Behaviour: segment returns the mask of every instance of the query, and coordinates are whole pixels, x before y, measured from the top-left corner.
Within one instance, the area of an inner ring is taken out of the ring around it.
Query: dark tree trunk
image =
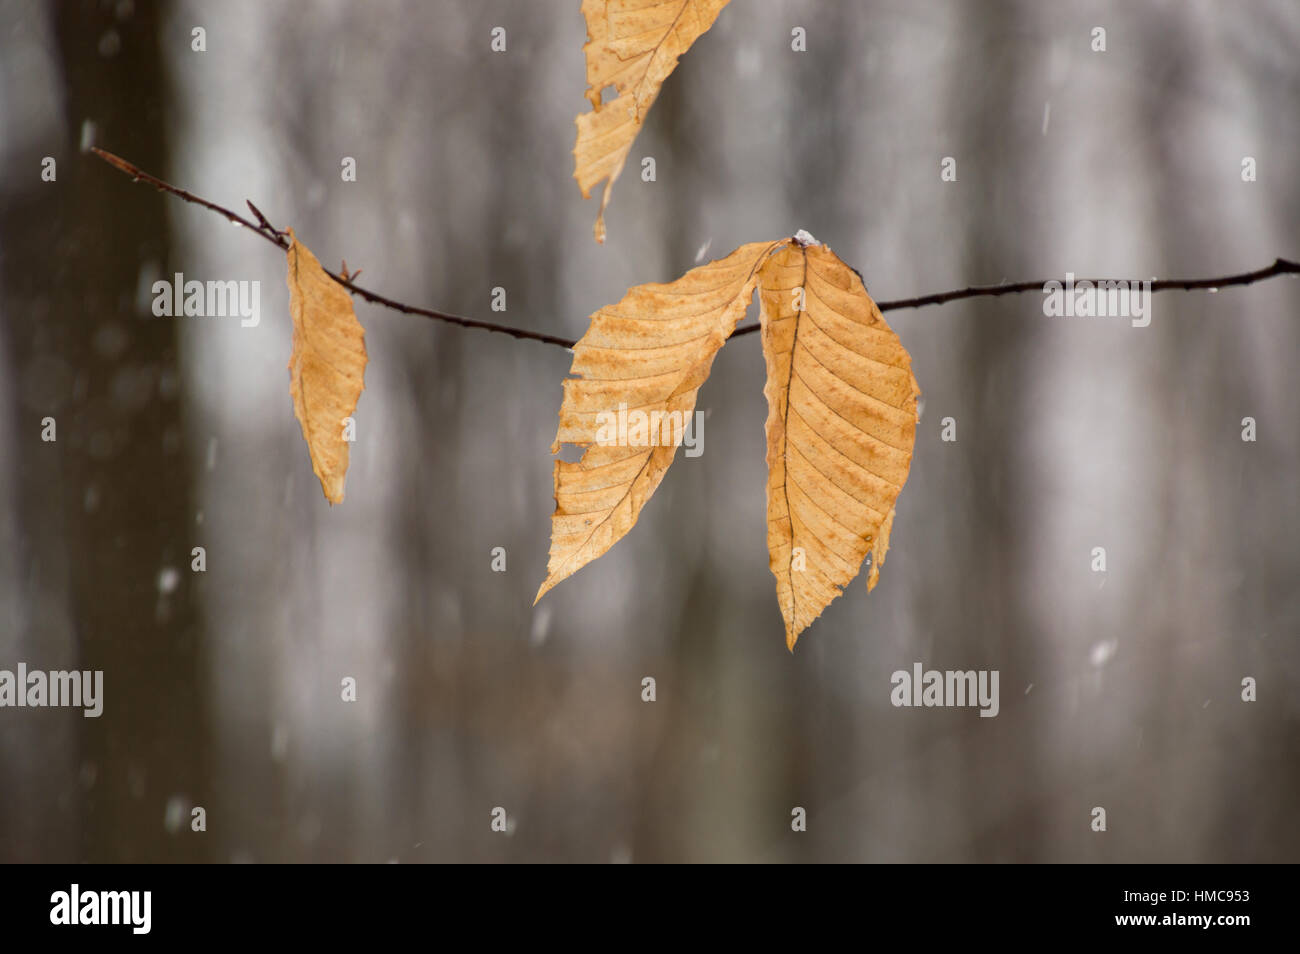
[[[30,789],[58,802],[59,812],[33,800],[18,817],[5,811],[0,826],[5,856],[31,860],[172,861],[208,859],[211,835],[191,832],[191,805],[210,807],[206,794],[210,744],[201,630],[194,600],[202,576],[190,571],[190,548],[201,545],[180,403],[177,321],[151,316],[149,298],[137,289],[146,262],[168,275],[170,245],[163,196],[142,190],[76,147],[93,123],[95,141],[151,169],[167,169],[162,20],[154,4],[140,4],[120,20],[111,5],[86,2],[55,6],[53,29],[63,84],[63,145],[48,149],[58,162],[56,182],[40,181],[40,155],[25,157],[32,184],[0,211],[0,230],[6,237],[2,267],[7,401],[13,435],[15,536],[25,612],[23,643],[31,666],[103,670],[103,714],[95,720],[65,709],[40,713],[73,732],[71,767],[19,766],[41,780]],[[48,415],[57,421],[57,442],[41,442],[41,420]],[[189,44],[187,34],[166,41]],[[48,612],[51,600],[64,612]]]

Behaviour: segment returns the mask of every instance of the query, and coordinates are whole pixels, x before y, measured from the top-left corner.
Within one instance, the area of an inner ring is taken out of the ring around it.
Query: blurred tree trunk
[[[1026,525],[1024,504],[1036,491],[1024,441],[1031,413],[1017,397],[1031,390],[1036,339],[1048,333],[1042,323],[1025,323],[1005,301],[988,298],[968,304],[960,366],[961,390],[971,402],[960,416],[966,473],[959,478],[968,510],[960,524],[966,528],[952,566],[962,568],[961,580],[947,601],[921,608],[922,625],[937,634],[936,651],[951,659],[980,660],[967,664],[1001,671],[1003,699],[1011,700],[1014,686],[1025,684],[1040,648],[1027,623],[1024,589],[1019,585],[1033,529]],[[965,176],[978,169],[995,183],[973,195],[968,206],[965,273],[975,281],[991,280],[990,275],[1030,273],[1034,236],[1014,224],[1034,219],[1029,198],[1016,194],[1013,184],[1024,180],[1025,155],[1012,144],[1024,141],[1024,135],[989,136],[985,118],[1005,104],[1027,103],[1016,115],[1038,117],[1028,80],[1035,72],[1034,60],[1008,43],[1000,27],[984,11],[964,10],[964,33],[985,67],[976,109],[958,89],[951,94],[962,149],[958,158]],[[957,738],[958,761],[945,782],[958,809],[958,826],[939,849],[944,860],[1042,862],[1047,824],[1044,800],[1031,798],[995,807],[987,793],[1008,790],[999,774],[1011,766],[1012,777],[1033,780],[1026,788],[1040,792],[1039,766],[1044,745],[1041,727],[1026,722],[1011,753],[997,757],[997,742],[972,723]],[[983,630],[973,642],[969,623],[971,607],[979,607]],[[1027,22],[1031,11],[1011,4],[1005,16]],[[931,435],[939,424],[930,419]]]
[[[73,648],[66,665],[103,672],[103,714],[95,720],[75,715],[80,751],[78,798],[60,803],[66,828],[81,835],[19,850],[43,860],[131,861],[198,860],[208,856],[209,837],[190,831],[190,804],[206,805],[208,740],[204,676],[190,562],[190,548],[200,544],[178,403],[177,323],[153,317],[139,288],[143,263],[157,262],[162,276],[172,273],[163,196],[134,186],[91,156],[74,153],[85,123],[94,123],[96,141],[151,170],[166,171],[164,81],[157,7],[146,3],[118,18],[112,6],[85,2],[54,7],[58,63],[64,80],[64,149],[57,151],[57,182],[39,181],[39,157],[32,157],[30,189],[0,213],[0,232],[22,240],[6,244],[3,275],[10,388],[21,394],[11,403],[20,464],[15,492],[27,596],[35,605],[27,620],[28,665],[41,668],[61,638]],[[62,634],[36,602],[54,596],[66,605]],[[39,444],[40,420],[48,414],[57,420],[57,444]],[[172,834],[164,825],[171,800]]]

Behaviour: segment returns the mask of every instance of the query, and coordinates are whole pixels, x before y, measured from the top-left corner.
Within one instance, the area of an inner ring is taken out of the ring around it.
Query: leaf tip
[[[870,554],[870,567],[867,580],[868,593],[872,591],[878,583],[880,571],[884,564],[889,547],[890,537],[892,526],[896,513],[896,508],[892,507],[883,522]]]

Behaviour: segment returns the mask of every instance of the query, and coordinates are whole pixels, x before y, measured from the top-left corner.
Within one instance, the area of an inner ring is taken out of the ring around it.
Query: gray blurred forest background
[[[888,565],[870,598],[860,578],[787,653],[765,545],[763,362],[756,336],[729,343],[703,389],[704,456],[678,459],[628,538],[532,607],[548,551],[553,437],[569,355],[562,349],[407,317],[357,302],[371,357],[343,506],[322,498],[288,396],[289,319],[283,255],[217,217],[135,184],[82,150],[92,142],[232,208],[249,198],[333,266],[363,267],[362,285],[413,303],[572,337],[631,284],[667,280],[742,243],[809,230],[862,272],[880,300],[996,281],[1084,275],[1204,278],[1300,257],[1300,6],[1293,2],[1005,2],[736,0],[669,78],[613,194],[606,247],[590,240],[597,201],[583,201],[571,176],[575,114],[587,109],[578,0],[0,3],[0,667],[103,669],[106,711],[0,709],[0,861],[1300,861],[1299,493],[1300,283],[1284,278],[1246,288],[1155,295],[1153,324],[1045,318],[1037,294],[890,313],[925,395],[912,475],[900,498]],[[187,278],[261,281],[262,323],[151,316],[150,283],[180,270]],[[913,666],[1001,671],[1001,713],[892,707],[889,674]],[[489,830],[494,806],[507,808],[510,833]],[[657,182],[640,181],[640,156],[657,158]],[[357,158],[358,182],[341,182],[341,157]],[[206,547],[207,572],[190,572],[191,547]],[[1092,807],[1107,808],[1108,832],[1090,831]],[[807,808],[808,832],[791,832],[792,807]],[[492,287],[507,289],[508,311],[490,312]],[[194,805],[207,809],[207,832],[189,831]],[[957,159],[957,182],[940,182],[942,157]],[[357,679],[358,702],[340,700],[342,677]],[[57,158],[57,182],[40,180],[42,157]],[[43,417],[57,418],[58,442],[40,440]],[[1242,182],[1242,157],[1257,159],[1258,182]],[[1240,700],[1245,676],[1258,679],[1258,702]],[[1258,420],[1258,442],[1241,441],[1244,416]],[[640,701],[645,675],[657,678],[657,702]],[[492,548],[507,548],[507,572],[491,571]],[[790,50],[793,27],[807,29],[807,52]],[[507,28],[507,52],[490,51],[495,26]],[[1093,547],[1106,547],[1107,572],[1091,571]],[[1107,29],[1107,52],[1092,52],[1093,27]],[[959,440],[939,440],[949,415]]]

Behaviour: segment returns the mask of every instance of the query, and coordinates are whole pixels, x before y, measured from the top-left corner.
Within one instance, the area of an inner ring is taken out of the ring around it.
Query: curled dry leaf
[[[355,315],[350,294],[324,271],[314,254],[298,241],[290,228],[287,261],[293,331],[290,363],[290,391],[296,415],[308,446],[314,472],[320,480],[325,497],[332,503],[342,503],[350,444],[344,439],[345,419],[352,416],[362,390],[367,359],[362,328]]]
[[[599,310],[575,349],[553,452],[566,443],[586,448],[580,462],[555,462],[555,508],[548,575],[537,596],[607,551],[632,528],[672,461],[682,433],[651,424],[637,441],[632,427],[609,429],[611,422],[642,413],[650,422],[685,423],[717,352],[734,329],[757,287],[766,367],[769,559],[784,620],[788,648],[857,573],[869,553],[868,589],[874,588],[887,549],[896,499],[908,475],[915,435],[917,387],[906,351],[871,300],[858,274],[804,231],[793,238],[742,246],[726,258],[692,270],[672,284],[634,286],[619,304]]]
[[[604,179],[606,183],[594,229],[596,242],[605,242],[604,213],[610,199],[613,184],[620,174],[632,144],[664,80],[671,74],[679,59],[700,35],[709,29],[729,0],[583,0],[582,9],[588,28],[588,41],[584,47],[587,68],[588,98],[594,110],[576,117],[575,176],[585,199],[590,197],[591,189]],[[602,90],[612,86],[617,97],[602,105]]]

